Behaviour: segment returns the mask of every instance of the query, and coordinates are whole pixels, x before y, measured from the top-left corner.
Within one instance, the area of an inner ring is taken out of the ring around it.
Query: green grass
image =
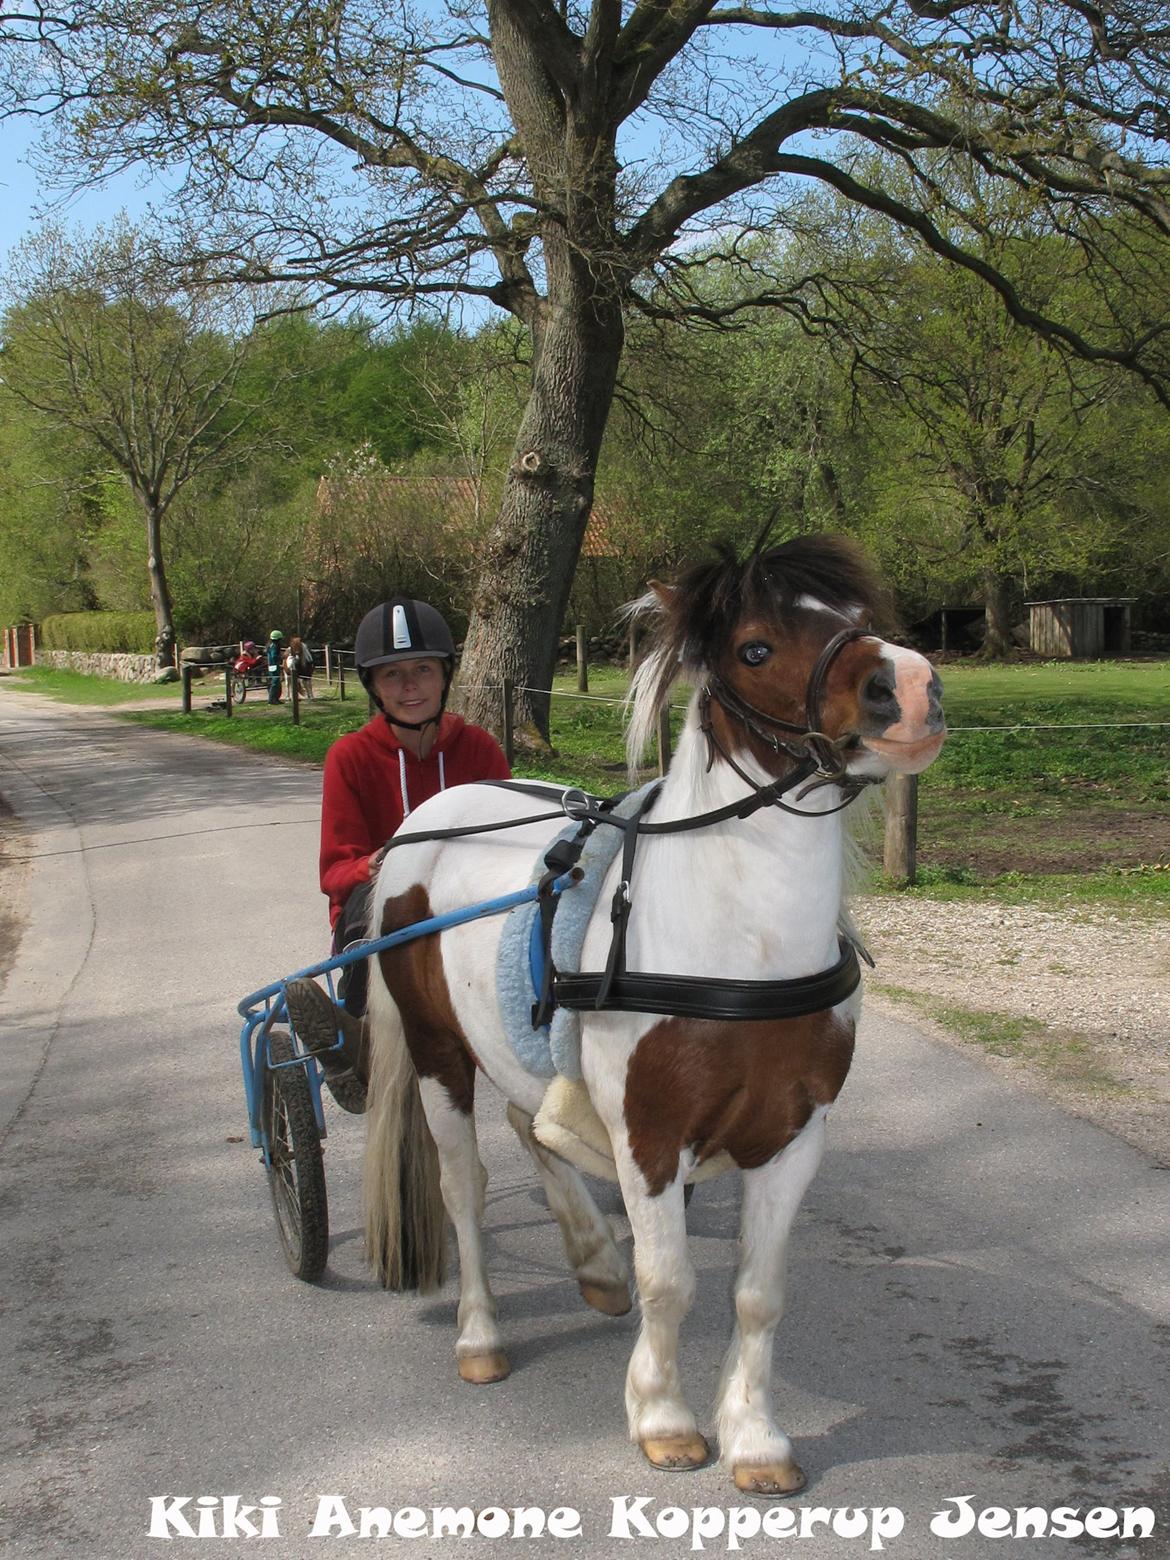
[[[911,894],[954,901],[988,895],[1013,903],[1105,904],[1160,914],[1170,912],[1170,726],[1134,726],[1086,732],[1081,726],[1170,721],[1170,661],[1007,665],[951,664],[942,669],[951,737],[936,764],[921,779],[919,810],[919,883]],[[302,703],[302,725],[294,728],[287,705],[269,706],[257,692],[229,719],[207,706],[222,694],[219,680],[196,684],[192,717],[169,711],[127,713],[126,718],[160,729],[179,730],[304,761],[321,762],[332,740],[367,719],[367,702],[358,687],[344,703],[317,677],[318,699]],[[626,788],[622,706],[627,680],[622,667],[590,668],[590,700],[577,698],[575,673],[557,679],[552,709],[553,754],[518,759],[517,774],[584,785],[602,795]],[[179,690],[127,685],[38,669],[20,683],[74,702],[110,703],[163,693],[177,700]],[[976,731],[980,726],[1033,728],[1021,731]],[[673,715],[676,734],[683,714]]]
[[[179,684],[128,683],[124,681],[45,667],[25,667],[4,679],[5,686],[14,690],[34,692],[64,702],[78,705],[109,706],[156,697],[173,697],[177,703],[181,690]]]
[[[180,711],[128,711],[124,718],[155,729],[179,731],[304,762],[322,762],[329,747],[341,735],[364,724],[368,717],[367,697],[359,685],[347,685],[347,698],[341,701],[321,678],[316,678],[314,699],[300,701],[300,726],[293,724],[289,702],[269,706],[264,690],[250,690],[244,704],[234,706],[230,718],[222,707],[223,687],[221,678],[194,684],[190,717]]]
[[[1118,1097],[1136,1092],[1130,1085],[1116,1076],[1102,1061],[1091,1041],[1075,1031],[1051,1026],[1030,1017],[953,1005],[935,997],[900,986],[866,983],[869,990],[938,1023],[966,1043],[990,1055],[1026,1064],[1054,1084],[1105,1097]]]

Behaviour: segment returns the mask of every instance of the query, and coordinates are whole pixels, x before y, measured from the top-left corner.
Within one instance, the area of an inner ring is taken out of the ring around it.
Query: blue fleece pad
[[[580,1014],[574,1011],[557,1008],[549,1025],[534,1030],[531,1017],[537,993],[534,988],[533,938],[539,938],[539,905],[534,900],[510,912],[505,920],[497,961],[497,994],[503,1026],[520,1064],[535,1076],[580,1079]],[[580,971],[581,949],[606,873],[623,844],[623,830],[602,824],[597,826],[586,842],[578,864],[585,874],[580,882],[563,893],[553,923],[551,951],[556,970],[566,974]],[[648,791],[659,782],[651,782],[616,804],[614,815],[628,818],[641,809]],[[531,881],[538,881],[545,871],[544,857],[554,841],[541,850]],[[580,825],[572,822],[556,839],[573,839]]]

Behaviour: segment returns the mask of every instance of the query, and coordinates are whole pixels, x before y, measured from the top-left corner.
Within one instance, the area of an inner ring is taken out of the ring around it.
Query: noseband
[[[868,782],[860,779],[847,779],[842,751],[847,739],[831,739],[821,729],[821,707],[827,676],[836,657],[846,645],[861,638],[875,637],[869,629],[852,627],[840,631],[826,643],[812,669],[805,692],[805,725],[785,721],[752,705],[716,674],[711,675],[700,697],[700,724],[708,743],[708,770],[717,752],[743,780],[760,790],[717,739],[710,720],[710,705],[713,698],[750,733],[776,752],[800,759],[802,746],[816,759],[819,776],[798,793],[798,799],[814,788],[833,783],[843,784],[851,801]],[[775,733],[783,732],[795,740],[785,741]]]

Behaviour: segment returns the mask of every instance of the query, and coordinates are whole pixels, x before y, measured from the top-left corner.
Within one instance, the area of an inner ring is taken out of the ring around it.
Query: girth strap
[[[595,972],[556,976],[552,984],[555,1003],[569,1009],[626,1011],[705,1019],[737,1020],[794,1018],[832,1008],[852,994],[860,983],[860,969],[855,947],[843,937],[839,939],[840,957],[834,965],[813,975],[774,981],[735,980],[663,974]]]

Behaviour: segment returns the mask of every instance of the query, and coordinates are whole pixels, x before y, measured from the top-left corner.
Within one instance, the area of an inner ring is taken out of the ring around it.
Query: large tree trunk
[[[1010,656],[1015,648],[1011,633],[1012,623],[1012,580],[989,564],[984,571],[984,588],[986,627],[983,654],[989,658],[1004,659]]]
[[[175,637],[172,602],[166,578],[162,547],[162,524],[164,509],[148,495],[140,495],[145,515],[148,546],[148,566],[151,600],[156,622],[157,634],[155,645],[159,667],[166,667],[174,664]]]
[[[557,642],[592,502],[597,461],[613,396],[623,344],[623,324],[617,285],[605,290],[575,258],[564,256],[550,270],[550,301],[540,334],[532,388],[515,447],[498,518],[489,536],[479,571],[461,674],[461,703],[468,717],[498,732],[501,725],[503,679],[510,678],[516,686],[516,732],[521,743],[548,744],[550,686],[555,669]]]

